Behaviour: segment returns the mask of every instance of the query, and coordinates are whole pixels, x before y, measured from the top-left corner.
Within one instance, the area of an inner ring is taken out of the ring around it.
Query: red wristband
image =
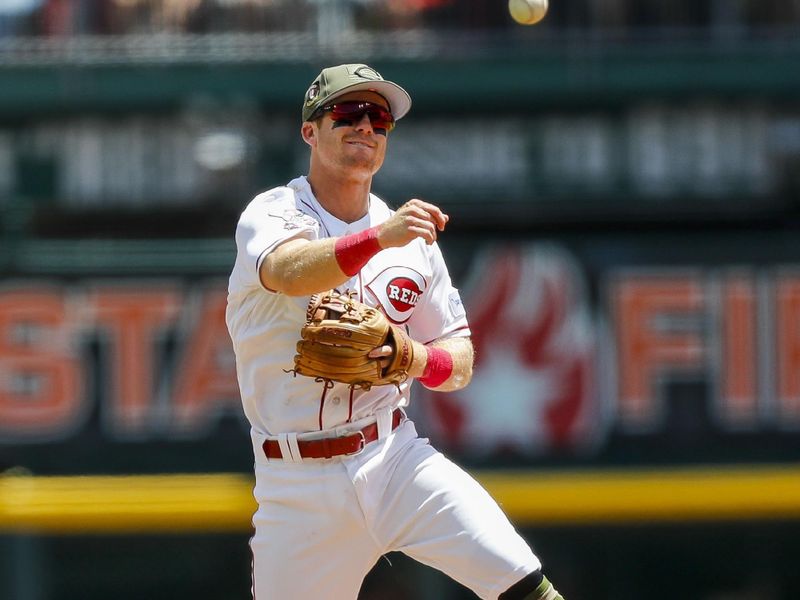
[[[453,360],[451,355],[448,351],[441,348],[426,346],[427,356],[427,362],[422,375],[418,380],[428,388],[435,388],[441,385],[451,376],[453,369]]]
[[[368,261],[382,249],[378,241],[378,228],[376,226],[360,232],[338,238],[335,243],[335,256],[338,264],[343,273],[352,276],[359,272]]]

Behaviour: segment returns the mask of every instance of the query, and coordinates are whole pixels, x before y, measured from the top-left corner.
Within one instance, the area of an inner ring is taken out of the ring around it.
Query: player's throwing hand
[[[394,215],[381,225],[378,234],[378,240],[381,248],[398,247],[404,246],[416,238],[422,238],[427,244],[431,244],[437,240],[437,231],[443,231],[449,219],[448,215],[435,205],[423,201],[419,199],[412,199],[407,202],[396,211]]]

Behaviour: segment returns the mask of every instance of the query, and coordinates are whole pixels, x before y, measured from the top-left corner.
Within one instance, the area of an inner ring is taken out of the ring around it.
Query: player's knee
[[[564,600],[563,598],[543,575],[539,569],[527,575],[504,592],[499,596],[498,600]]]

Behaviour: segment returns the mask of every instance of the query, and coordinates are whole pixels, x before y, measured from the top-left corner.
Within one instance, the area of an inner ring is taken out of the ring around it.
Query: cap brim
[[[386,98],[393,116],[395,120],[398,120],[407,114],[410,109],[412,101],[408,92],[398,85],[392,82],[383,80],[385,81],[372,81],[356,83],[345,87],[325,99],[325,104],[329,103],[335,99],[347,93],[358,91],[373,91]]]

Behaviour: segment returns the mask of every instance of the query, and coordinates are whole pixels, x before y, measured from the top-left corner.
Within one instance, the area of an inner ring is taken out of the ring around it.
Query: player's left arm
[[[474,358],[474,350],[470,337],[456,337],[437,340],[429,344],[425,344],[412,340],[413,358],[408,370],[408,376],[418,379],[421,383],[430,389],[437,391],[456,391],[466,386],[471,381]],[[386,359],[386,365],[394,350],[391,346],[385,345],[371,351],[370,358]]]
[[[414,354],[409,374],[430,390],[447,392],[459,390],[468,385],[472,377],[474,357],[474,351],[470,337],[463,334],[468,332],[468,324],[458,291],[453,285],[439,245],[435,243],[425,248],[429,260],[431,277],[421,301],[416,307],[409,331],[415,339],[434,340],[425,344],[414,342]],[[463,335],[451,335],[459,330]]]
[[[454,337],[438,340],[426,345],[414,341],[414,359],[408,374],[418,379],[425,387],[437,391],[454,391],[464,388],[470,381],[472,377],[474,357],[474,350],[470,337]]]
[[[453,286],[440,249],[436,242],[426,247],[432,275],[421,302],[415,307],[415,313],[407,332],[412,338],[434,340],[425,344],[411,339],[413,355],[406,374],[411,378],[415,378],[428,389],[446,392],[462,389],[470,383],[473,371],[474,351],[470,337],[463,335],[452,336],[446,332],[462,331],[468,328],[466,317],[457,289]],[[394,351],[390,346],[385,345],[370,352],[370,357],[383,359],[384,368],[389,363]]]

